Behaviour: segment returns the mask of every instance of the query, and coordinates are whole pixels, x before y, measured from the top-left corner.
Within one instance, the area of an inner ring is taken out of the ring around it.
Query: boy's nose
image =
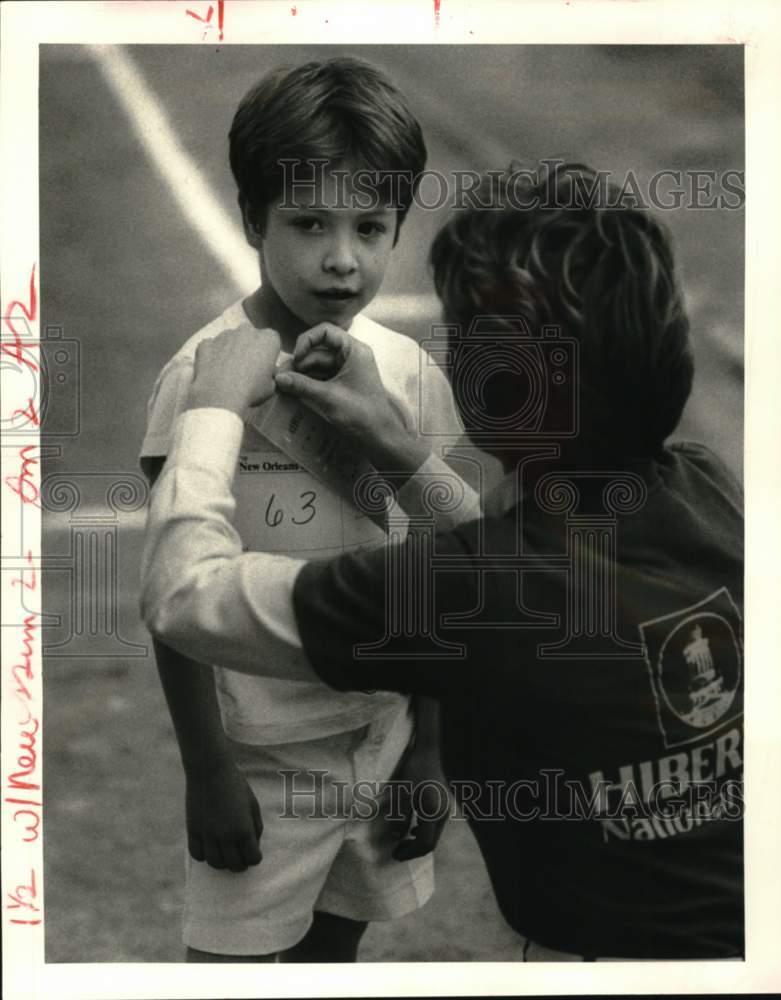
[[[332,242],[328,248],[323,261],[324,270],[341,275],[346,275],[355,271],[358,265],[357,258],[349,239],[340,239]]]

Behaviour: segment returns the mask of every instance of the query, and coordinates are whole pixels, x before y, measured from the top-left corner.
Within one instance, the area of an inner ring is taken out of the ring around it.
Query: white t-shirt
[[[308,559],[325,558],[349,550],[385,544],[385,534],[377,525],[246,424],[234,485],[236,500],[235,526],[247,551],[268,551]],[[335,691],[323,684],[257,677],[215,667],[217,689],[226,735],[240,742],[263,745],[313,739],[358,728],[386,711],[397,710],[406,697],[393,693],[356,693]],[[460,424],[446,377],[413,340],[360,315],[353,320],[349,333],[372,347],[383,384],[412,426],[419,427],[420,403],[424,391],[427,427],[444,435],[433,439],[438,448],[458,441]],[[223,314],[193,335],[164,367],[156,381],[148,406],[147,430],[140,453],[142,468],[148,459],[168,455],[175,419],[185,406],[198,343],[247,322],[241,300],[230,306]],[[300,649],[284,655],[302,656]]]

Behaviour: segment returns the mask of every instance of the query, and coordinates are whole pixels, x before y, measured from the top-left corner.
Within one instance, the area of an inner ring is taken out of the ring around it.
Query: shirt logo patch
[[[727,589],[722,587],[700,603],[669,615],[640,624],[639,629],[644,646],[660,729],[667,748],[702,738],[707,732],[742,715],[742,652],[740,640],[740,614]]]

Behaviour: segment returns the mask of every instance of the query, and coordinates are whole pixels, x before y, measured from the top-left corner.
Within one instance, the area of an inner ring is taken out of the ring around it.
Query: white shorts
[[[382,814],[370,819],[355,818],[351,793],[356,782],[379,783],[390,779],[413,733],[412,710],[405,704],[360,729],[310,741],[264,747],[233,743],[235,755],[260,804],[263,819],[262,862],[240,873],[214,869],[204,862],[194,862],[187,853],[183,941],[189,947],[210,953],[229,955],[264,955],[289,949],[306,935],[316,909],[362,922],[401,917],[421,907],[433,893],[433,860],[431,855],[407,862],[395,861],[390,854],[396,842]],[[369,811],[365,785],[360,797],[363,815]],[[304,772],[282,777],[280,770]],[[320,781],[313,772],[326,772]]]

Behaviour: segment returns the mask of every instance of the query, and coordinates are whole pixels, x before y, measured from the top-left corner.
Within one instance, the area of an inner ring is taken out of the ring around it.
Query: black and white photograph
[[[771,992],[781,985],[770,900],[772,836],[778,692],[769,637],[776,527],[757,545],[773,507],[775,399],[764,397],[775,362],[752,290],[764,274],[767,322],[778,315],[777,250],[747,226],[778,136],[756,135],[773,88],[761,96],[750,67],[763,43],[697,20],[697,4],[649,4],[681,19],[681,35],[567,29],[568,4],[554,4],[562,33],[535,32],[541,4],[419,4],[377,5],[379,22],[366,29],[366,5],[189,2],[41,4],[34,71],[5,59],[3,205],[28,210],[31,235],[4,243],[2,331],[3,569],[3,884],[6,949],[15,952],[10,996],[234,996],[604,992],[618,962],[625,992]],[[778,44],[778,19],[758,3],[750,28]],[[34,112],[22,122],[7,92],[13,71]],[[407,12],[409,38],[390,15]]]

